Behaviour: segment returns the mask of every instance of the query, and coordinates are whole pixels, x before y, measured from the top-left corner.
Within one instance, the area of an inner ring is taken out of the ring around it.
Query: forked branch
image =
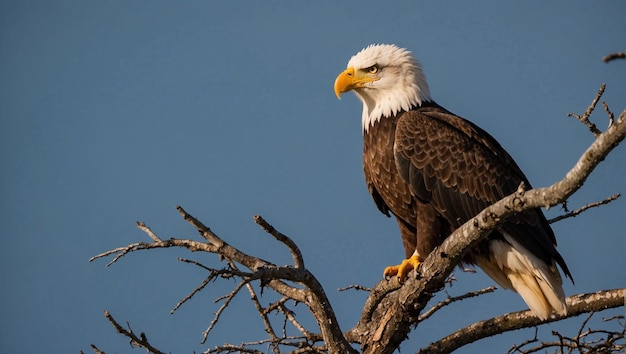
[[[90,261],[114,255],[113,259],[108,265],[115,263],[122,257],[132,252],[157,248],[181,247],[193,251],[201,251],[217,254],[229,264],[229,268],[217,269],[207,267],[195,261],[184,261],[200,266],[210,272],[209,276],[195,289],[175,306],[172,312],[215,279],[219,277],[224,278],[236,277],[241,279],[233,291],[223,297],[224,301],[206,331],[202,342],[218,321],[220,316],[239,291],[253,281],[260,281],[261,287],[268,287],[287,298],[305,304],[310,310],[319,325],[320,335],[313,334],[300,325],[282,303],[276,308],[285,314],[287,320],[294,325],[296,329],[303,333],[302,342],[323,340],[325,345],[321,347],[306,345],[310,350],[323,348],[332,352],[350,353],[354,351],[341,332],[333,310],[322,286],[313,275],[305,268],[301,253],[296,244],[288,237],[281,233],[259,216],[255,216],[255,221],[267,232],[287,247],[293,256],[294,266],[278,266],[272,263],[245,253],[230,245],[196,218],[178,205],[177,209],[182,217],[196,229],[206,242],[172,238],[164,240],[143,223],[137,223],[138,228],[145,232],[154,242],[148,243],[140,242],[117,248],[92,257]],[[284,338],[280,338],[275,335],[269,342],[285,345],[292,345]],[[241,265],[247,268],[248,272],[240,271],[236,265]],[[132,332],[118,331],[129,337]],[[232,350],[229,345],[227,350]],[[252,297],[253,303],[256,298]]]

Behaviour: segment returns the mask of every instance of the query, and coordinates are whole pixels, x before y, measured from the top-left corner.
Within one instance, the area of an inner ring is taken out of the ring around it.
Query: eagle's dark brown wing
[[[510,156],[493,137],[472,123],[457,116],[434,104],[427,107],[422,107],[403,113],[398,119],[395,134],[394,156],[398,172],[409,185],[414,196],[423,202],[431,204],[455,229],[487,207],[504,197],[516,191],[522,181],[530,189],[530,184],[520,169]],[[553,260],[557,261],[566,274],[571,277],[564,261],[555,248],[556,241],[553,233],[540,209],[534,209],[511,217],[502,225],[502,229],[513,237],[522,245],[535,255],[550,264]]]

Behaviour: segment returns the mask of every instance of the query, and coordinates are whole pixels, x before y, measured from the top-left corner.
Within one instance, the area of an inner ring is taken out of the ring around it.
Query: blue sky
[[[205,274],[195,267],[176,261],[176,257],[192,258],[215,267],[221,266],[216,257],[172,249],[132,254],[109,268],[104,260],[88,263],[90,257],[106,250],[148,239],[133,223],[144,220],[160,237],[197,238],[195,231],[178,216],[174,206],[180,204],[235,246],[282,265],[291,262],[288,252],[258,229],[251,217],[259,213],[302,247],[306,264],[326,287],[345,331],[356,324],[365,295],[334,290],[350,284],[372,285],[380,280],[383,267],[397,262],[404,255],[395,223],[378,212],[364,185],[361,162],[360,102],[351,93],[338,102],[331,87],[352,54],[371,43],[394,43],[410,49],[422,61],[435,101],[476,123],[494,135],[519,163],[535,186],[546,186],[561,178],[591,141],[593,136],[567,113],[583,113],[602,82],[608,84],[604,99],[617,114],[625,107],[624,62],[602,63],[601,56],[624,49],[626,4],[620,1],[488,2],[332,2],[5,1],[0,4],[0,159],[2,163],[0,211],[3,230],[0,352],[88,352],[92,342],[108,353],[130,352],[127,340],[116,334],[102,314],[106,308],[121,322],[129,321],[135,331],[145,331],[159,349],[172,352],[200,352],[218,344],[263,339],[263,327],[244,293],[231,305],[204,346],[199,341],[219,305],[212,301],[232,289],[233,281],[215,282],[172,316],[168,310],[204,280]],[[624,200],[554,225],[561,251],[577,284],[565,283],[566,293],[572,294],[624,286]],[[446,310],[416,330],[401,349],[409,352],[471,322],[526,307],[516,293],[503,290]],[[572,208],[625,191],[624,150],[622,145],[607,158],[568,205]],[[535,334],[529,329],[467,347],[462,352],[471,353],[487,347],[502,350]],[[457,274],[458,282],[449,290],[452,296],[494,284],[483,274]],[[579,320],[539,329],[547,337],[552,329],[575,331]],[[601,110],[592,119],[604,128],[607,120]],[[295,308],[305,322],[308,314],[302,305]],[[552,209],[549,218],[559,214],[560,208]]]

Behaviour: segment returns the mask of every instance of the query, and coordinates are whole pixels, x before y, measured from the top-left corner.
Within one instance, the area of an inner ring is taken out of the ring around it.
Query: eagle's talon
[[[401,264],[394,266],[389,266],[385,268],[384,273],[385,278],[390,277],[397,276],[400,284],[403,284],[408,274],[411,270],[415,270],[417,272],[420,262],[419,255],[414,255],[409,258],[402,261]]]

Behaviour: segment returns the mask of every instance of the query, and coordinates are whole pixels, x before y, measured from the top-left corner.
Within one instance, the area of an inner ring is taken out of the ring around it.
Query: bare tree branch
[[[203,337],[201,343],[204,344],[209,334],[219,320],[220,316],[234,298],[244,286],[248,284],[248,280],[243,280],[238,283],[236,287],[228,294],[217,299],[215,302],[218,302],[222,300],[225,300],[216,312],[214,316],[207,329],[203,333]]]
[[[531,327],[560,320],[571,317],[590,312],[601,311],[606,309],[624,306],[624,289],[616,289],[596,292],[594,293],[571,296],[566,299],[568,307],[568,313],[565,315],[556,315],[546,320],[542,320],[538,318],[529,310],[512,313],[507,314],[473,324],[449,335],[423,348],[418,352],[421,354],[432,353],[449,353],[465,345],[493,335],[523,328]]]
[[[588,209],[601,206],[609,203],[619,198],[622,195],[618,194],[613,195],[606,198],[604,200],[591,203],[585,205],[576,210],[571,212],[567,212],[566,214],[558,216],[547,221],[551,224],[571,217],[575,217]]]
[[[602,60],[606,63],[607,62],[608,62],[619,59],[625,59],[626,57],[626,53],[624,52],[616,52],[618,53],[614,53],[604,56]]]
[[[149,343],[146,335],[142,332],[138,338],[129,326],[129,330],[127,330],[120,325],[113,317],[108,311],[105,311],[105,316],[113,326],[117,332],[129,338],[131,346],[135,346],[144,348],[151,353],[158,354],[165,354],[154,347]]]
[[[89,346],[93,349],[92,350],[98,354],[105,354],[105,352],[100,350],[98,347],[93,344],[92,344]],[[84,354],[82,353],[84,352],[80,351],[81,354]]]
[[[578,115],[571,112],[568,116],[576,118],[586,125],[595,137],[598,137],[602,132],[597,128],[595,124],[590,122],[589,118],[591,114],[595,108],[600,98],[605,90],[605,84],[602,84],[595,97],[591,104],[583,114],[584,115]]]
[[[163,241],[147,226],[146,226],[144,222],[136,222],[137,227],[141,230],[145,232],[153,241],[158,242]]]
[[[255,215],[254,218],[255,222],[265,231],[287,246],[291,253],[294,261],[294,266],[297,268],[304,268],[304,263],[303,258],[301,252],[293,240],[281,233],[277,230],[264,219],[259,215]]]
[[[555,348],[562,353],[568,352],[569,353],[577,352],[586,354],[605,353],[622,353],[626,347],[625,335],[626,331],[623,323],[617,323],[618,330],[599,330],[589,328],[585,330],[585,328],[595,312],[590,312],[581,325],[577,333],[573,338],[552,330],[552,335],[557,337],[558,341],[540,341],[537,337],[537,330],[533,339],[530,339],[518,345],[514,345],[508,352],[510,354],[514,353],[527,354],[536,353],[551,348]],[[604,322],[616,322],[625,318],[621,315],[602,320]],[[537,343],[539,344],[529,348],[530,345]]]
[[[178,260],[187,263],[194,264],[210,272],[210,274],[202,283],[176,304],[174,308],[170,310],[170,314],[172,314],[186,302],[192,298],[196,294],[205,288],[209,283],[211,281],[215,279],[217,275],[213,270],[199,263],[199,262],[181,258],[178,258]]]
[[[494,286],[471,292],[458,296],[454,297],[449,296],[444,300],[439,302],[418,317],[418,321],[421,322],[429,318],[435,313],[442,308],[451,304],[458,301],[464,300],[468,298],[475,297],[485,294],[493,292],[498,289]]]
[[[231,299],[243,285],[254,280],[261,280],[261,285],[270,287],[280,294],[307,305],[316,319],[322,335],[330,351],[346,353],[355,352],[343,335],[341,331],[332,308],[323,288],[316,278],[304,267],[300,252],[295,243],[286,236],[278,232],[261,218],[256,218],[262,226],[267,227],[271,234],[287,246],[294,257],[294,262],[301,267],[284,266],[280,267],[257,257],[251,256],[233,247],[222,239],[197,219],[178,206],[177,209],[182,217],[197,229],[199,233],[207,242],[176,239],[162,240],[143,223],[136,224],[155,242],[149,243],[140,242],[102,253],[91,258],[90,261],[115,254],[114,258],[108,265],[115,263],[122,257],[131,252],[156,248],[181,247],[194,251],[201,251],[215,253],[229,262],[231,269],[213,270],[218,275],[237,276],[243,279],[227,299]],[[218,311],[216,316],[204,334],[208,334],[218,320],[219,316],[231,300],[227,300]],[[252,273],[240,272],[233,267],[235,263],[243,265],[252,271]],[[300,288],[289,285],[283,281],[295,282],[306,288]]]
[[[191,240],[169,239],[170,240],[156,241],[152,243],[146,243],[142,242],[134,243],[124,247],[120,247],[94,256],[89,259],[90,262],[100,258],[106,257],[110,255],[117,254],[107,265],[108,267],[119,260],[119,259],[127,254],[135,251],[152,249],[157,248],[163,248],[178,247],[185,248],[193,252],[198,251],[202,251],[215,253],[218,250],[211,245],[201,242]]]
[[[371,292],[372,290],[371,288],[356,284],[352,285],[350,285],[345,287],[339,288],[338,291],[344,291],[352,289],[357,290],[365,291],[367,292]]]
[[[202,237],[206,239],[213,247],[209,252],[217,253],[228,260],[242,264],[254,272],[255,276],[267,283],[263,283],[279,293],[306,304],[311,310],[319,325],[322,335],[331,351],[349,353],[354,351],[344,337],[340,329],[333,310],[322,286],[312,274],[305,268],[289,267],[280,267],[259,258],[248,255],[233,247],[223,240],[197,219],[185,211],[182,207],[178,206],[177,208],[182,217],[196,228]],[[291,281],[304,285],[306,289],[301,289],[285,284],[281,279]],[[288,245],[295,245],[292,240],[286,241],[287,237],[281,234],[284,238],[280,241]],[[298,251],[297,247],[290,247],[291,252]],[[294,256],[295,262],[298,263],[298,257]]]
[[[273,351],[278,354],[280,350],[277,344],[280,340],[280,339],[276,334],[270,321],[268,317],[269,312],[264,309],[259,300],[254,290],[251,285],[247,282],[246,287],[248,290],[252,301],[264,324],[266,333],[270,336]],[[286,337],[286,331],[283,331],[283,337]]]

